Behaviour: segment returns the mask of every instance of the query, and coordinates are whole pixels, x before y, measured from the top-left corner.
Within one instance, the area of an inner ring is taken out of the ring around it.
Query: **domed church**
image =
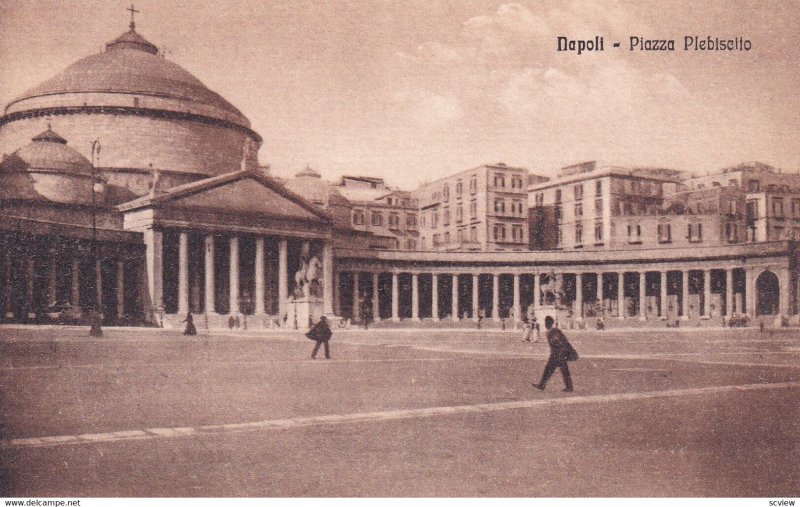
[[[97,308],[106,324],[142,324],[178,326],[190,311],[200,327],[260,327],[276,325],[289,313],[290,274],[302,273],[297,282],[302,286],[308,265],[316,260],[316,312],[332,313],[332,217],[259,169],[257,156],[262,140],[239,110],[184,69],[160,55],[157,47],[138,33],[132,19],[128,31],[106,45],[105,51],[83,58],[7,104],[0,119],[0,282],[0,320],[21,322],[84,322],[88,311]]]

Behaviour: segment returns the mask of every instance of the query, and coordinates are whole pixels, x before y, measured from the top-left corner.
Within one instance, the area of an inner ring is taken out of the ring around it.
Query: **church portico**
[[[146,246],[149,301],[149,317],[154,323],[168,327],[180,327],[188,312],[204,317],[194,319],[198,326],[211,328],[257,328],[285,326],[290,303],[303,298],[319,300],[322,310],[331,314],[333,307],[333,259],[330,245],[330,230],[327,216],[271,180],[255,171],[245,170],[177,187],[142,198],[120,207],[125,216],[125,227],[143,232]]]

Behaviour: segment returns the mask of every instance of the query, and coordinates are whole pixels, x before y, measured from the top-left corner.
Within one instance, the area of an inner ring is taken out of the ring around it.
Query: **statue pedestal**
[[[316,323],[323,314],[323,302],[321,298],[311,297],[305,297],[288,301],[287,310],[287,314],[286,327],[290,329],[307,330],[314,323]]]
[[[549,316],[553,318],[557,323],[559,320],[559,310],[553,305],[542,305],[535,309],[535,314],[536,318],[541,330],[545,330],[544,322],[546,317]]]

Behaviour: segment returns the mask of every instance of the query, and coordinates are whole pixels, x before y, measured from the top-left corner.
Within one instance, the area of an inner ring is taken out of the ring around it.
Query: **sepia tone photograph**
[[[39,506],[38,499],[62,498],[61,506],[80,507],[82,499],[342,498],[525,499],[761,499],[756,505],[789,506],[800,496],[800,42],[799,1],[453,0],[228,0],[214,3],[195,0],[3,0],[0,4],[0,494],[6,505]]]

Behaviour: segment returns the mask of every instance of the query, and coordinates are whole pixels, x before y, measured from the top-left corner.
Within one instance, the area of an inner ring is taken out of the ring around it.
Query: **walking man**
[[[573,392],[573,386],[568,366],[568,361],[573,361],[578,359],[577,353],[568,341],[562,331],[554,326],[554,320],[550,315],[545,318],[546,335],[550,348],[550,355],[542,376],[541,381],[537,384],[531,384],[538,389],[544,390],[547,382],[554,372],[556,368],[560,368],[562,373],[565,386],[564,392]]]
[[[324,343],[325,358],[330,359],[329,343],[328,343],[332,335],[332,332],[328,324],[325,316],[321,316],[319,321],[306,333],[306,337],[317,342],[310,357],[315,360],[317,352]]]

